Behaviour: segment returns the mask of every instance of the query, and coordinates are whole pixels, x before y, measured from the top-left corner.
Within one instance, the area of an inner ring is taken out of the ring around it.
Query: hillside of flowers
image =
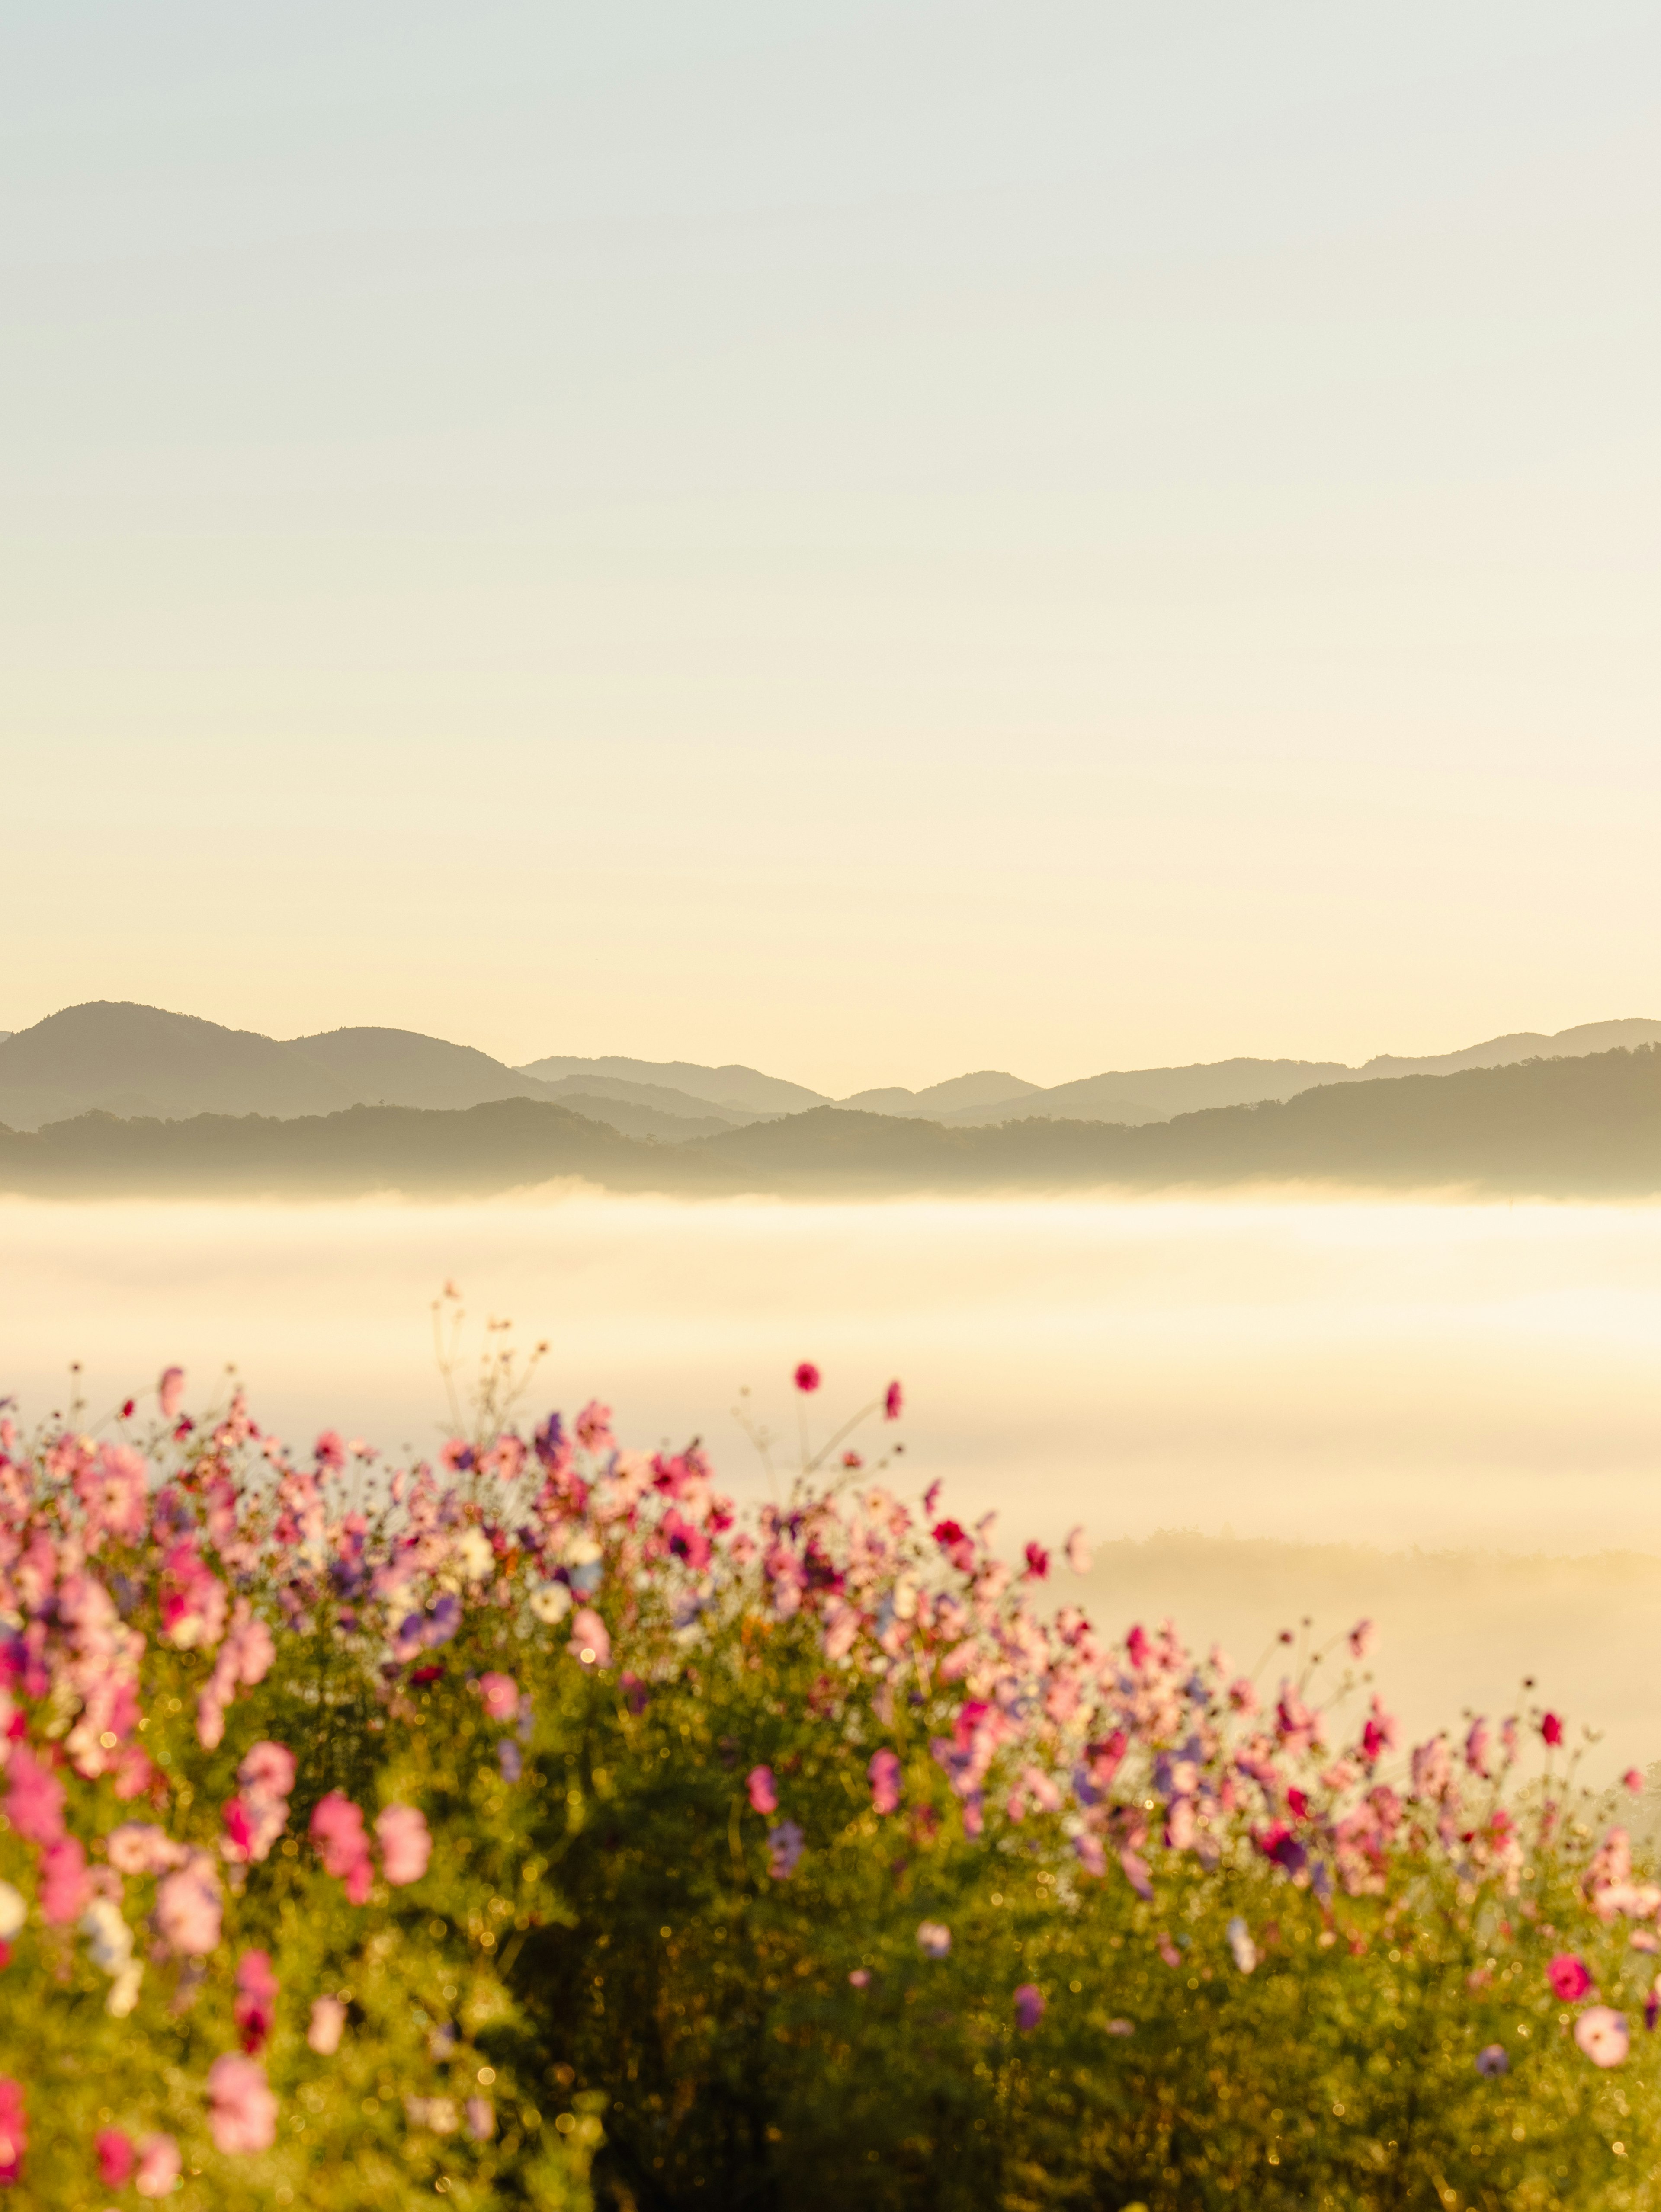
[[[1110,1632],[1078,1602],[1085,1540],[1013,1553],[900,1484],[898,1383],[824,1442],[818,1370],[796,1370],[800,1463],[758,1511],[736,1514],[703,1449],[631,1451],[602,1405],[522,1415],[527,1374],[498,1343],[431,1461],[393,1468],[332,1431],[294,1449],[263,1430],[240,1395],[196,1407],[178,1369],[103,1419],[0,1423],[0,2182],[17,2207],[92,2212],[167,2198],[183,2212],[387,2212],[441,2199],[464,2209],[958,2208],[1643,2208],[1661,2203],[1656,2046],[1658,1887],[1634,1869],[1617,1810],[1579,1790],[1562,1719],[1534,1705],[1406,1743],[1369,1671],[1369,1623],[1322,1645],[1284,1637],[1254,1674],[1154,1623]]]

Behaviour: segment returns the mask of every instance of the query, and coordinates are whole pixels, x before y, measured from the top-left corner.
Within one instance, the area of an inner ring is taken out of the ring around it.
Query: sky
[[[0,1029],[88,998],[133,998],[283,1036],[370,1021],[456,1037],[516,1062],[553,1052],[750,1062],[832,1092],[999,1066],[1035,1081],[1242,1053],[1359,1059],[1661,1009],[1658,943],[1661,556],[1661,14],[1628,1],[1119,5],[1116,0],[620,0],[620,5],[64,0],[0,15]]]

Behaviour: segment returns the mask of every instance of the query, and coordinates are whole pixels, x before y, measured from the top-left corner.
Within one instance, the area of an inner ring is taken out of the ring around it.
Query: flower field
[[[1617,1811],[1579,1790],[1562,1719],[1536,1704],[1405,1744],[1369,1669],[1369,1623],[1321,1645],[1289,1631],[1253,1672],[1187,1648],[1169,1623],[1110,1634],[1068,1595],[1089,1559],[1082,1535],[1013,1558],[898,1482],[898,1385],[815,1451],[818,1370],[796,1370],[801,1464],[757,1515],[736,1516],[703,1453],[620,1448],[606,1407],[520,1419],[525,1375],[496,1352],[433,1462],[394,1468],[330,1431],[297,1452],[263,1432],[240,1396],[192,1411],[178,1370],[106,1419],[0,1428],[0,2181],[18,2206],[84,2212],[167,2198],[186,2212],[465,2208],[1634,2208],[1661,2203],[1655,2025],[1660,1889],[1634,1868]]]

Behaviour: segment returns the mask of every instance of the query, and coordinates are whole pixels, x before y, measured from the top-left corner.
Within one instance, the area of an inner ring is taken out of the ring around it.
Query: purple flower
[[[1013,1996],[1016,2026],[1021,2033],[1031,2033],[1037,2027],[1045,2011],[1045,1999],[1037,1985],[1028,1983],[1019,1985]]]
[[[1475,2064],[1479,2075],[1490,2078],[1502,2075],[1509,2071],[1509,2058],[1504,2048],[1496,2042],[1485,2046],[1476,2056]]]
[[[793,1875],[805,1847],[805,1833],[795,1822],[786,1820],[769,1832],[768,1842],[771,1860],[770,1873],[775,1880],[788,1880]]]

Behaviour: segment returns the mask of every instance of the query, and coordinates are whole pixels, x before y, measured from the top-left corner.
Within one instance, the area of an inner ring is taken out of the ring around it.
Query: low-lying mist
[[[579,1197],[542,1205],[401,1206],[0,1205],[0,1382],[30,1418],[67,1405],[68,1362],[80,1359],[89,1419],[173,1359],[192,1370],[193,1390],[234,1360],[262,1419],[293,1439],[327,1425],[398,1448],[429,1449],[443,1410],[427,1310],[447,1278],[459,1282],[474,1316],[510,1316],[522,1341],[550,1340],[533,1408],[599,1396],[618,1408],[619,1434],[643,1445],[701,1434],[739,1496],[764,1495],[766,1480],[732,1414],[741,1385],[794,1449],[793,1365],[812,1357],[826,1379],[811,1409],[818,1435],[895,1374],[907,1384],[904,1486],[943,1480],[960,1519],[996,1508],[1010,1540],[1089,1525],[1104,1619],[1171,1613],[1195,1643],[1221,1638],[1242,1661],[1305,1613],[1335,1629],[1372,1612],[1385,1630],[1380,1676],[1416,1724],[1504,1703],[1527,1672],[1572,1712],[1608,1727],[1599,1766],[1661,1755],[1661,1686],[1646,1662],[1661,1565],[1661,1211],[1644,1207],[1253,1202],[711,1205]]]

